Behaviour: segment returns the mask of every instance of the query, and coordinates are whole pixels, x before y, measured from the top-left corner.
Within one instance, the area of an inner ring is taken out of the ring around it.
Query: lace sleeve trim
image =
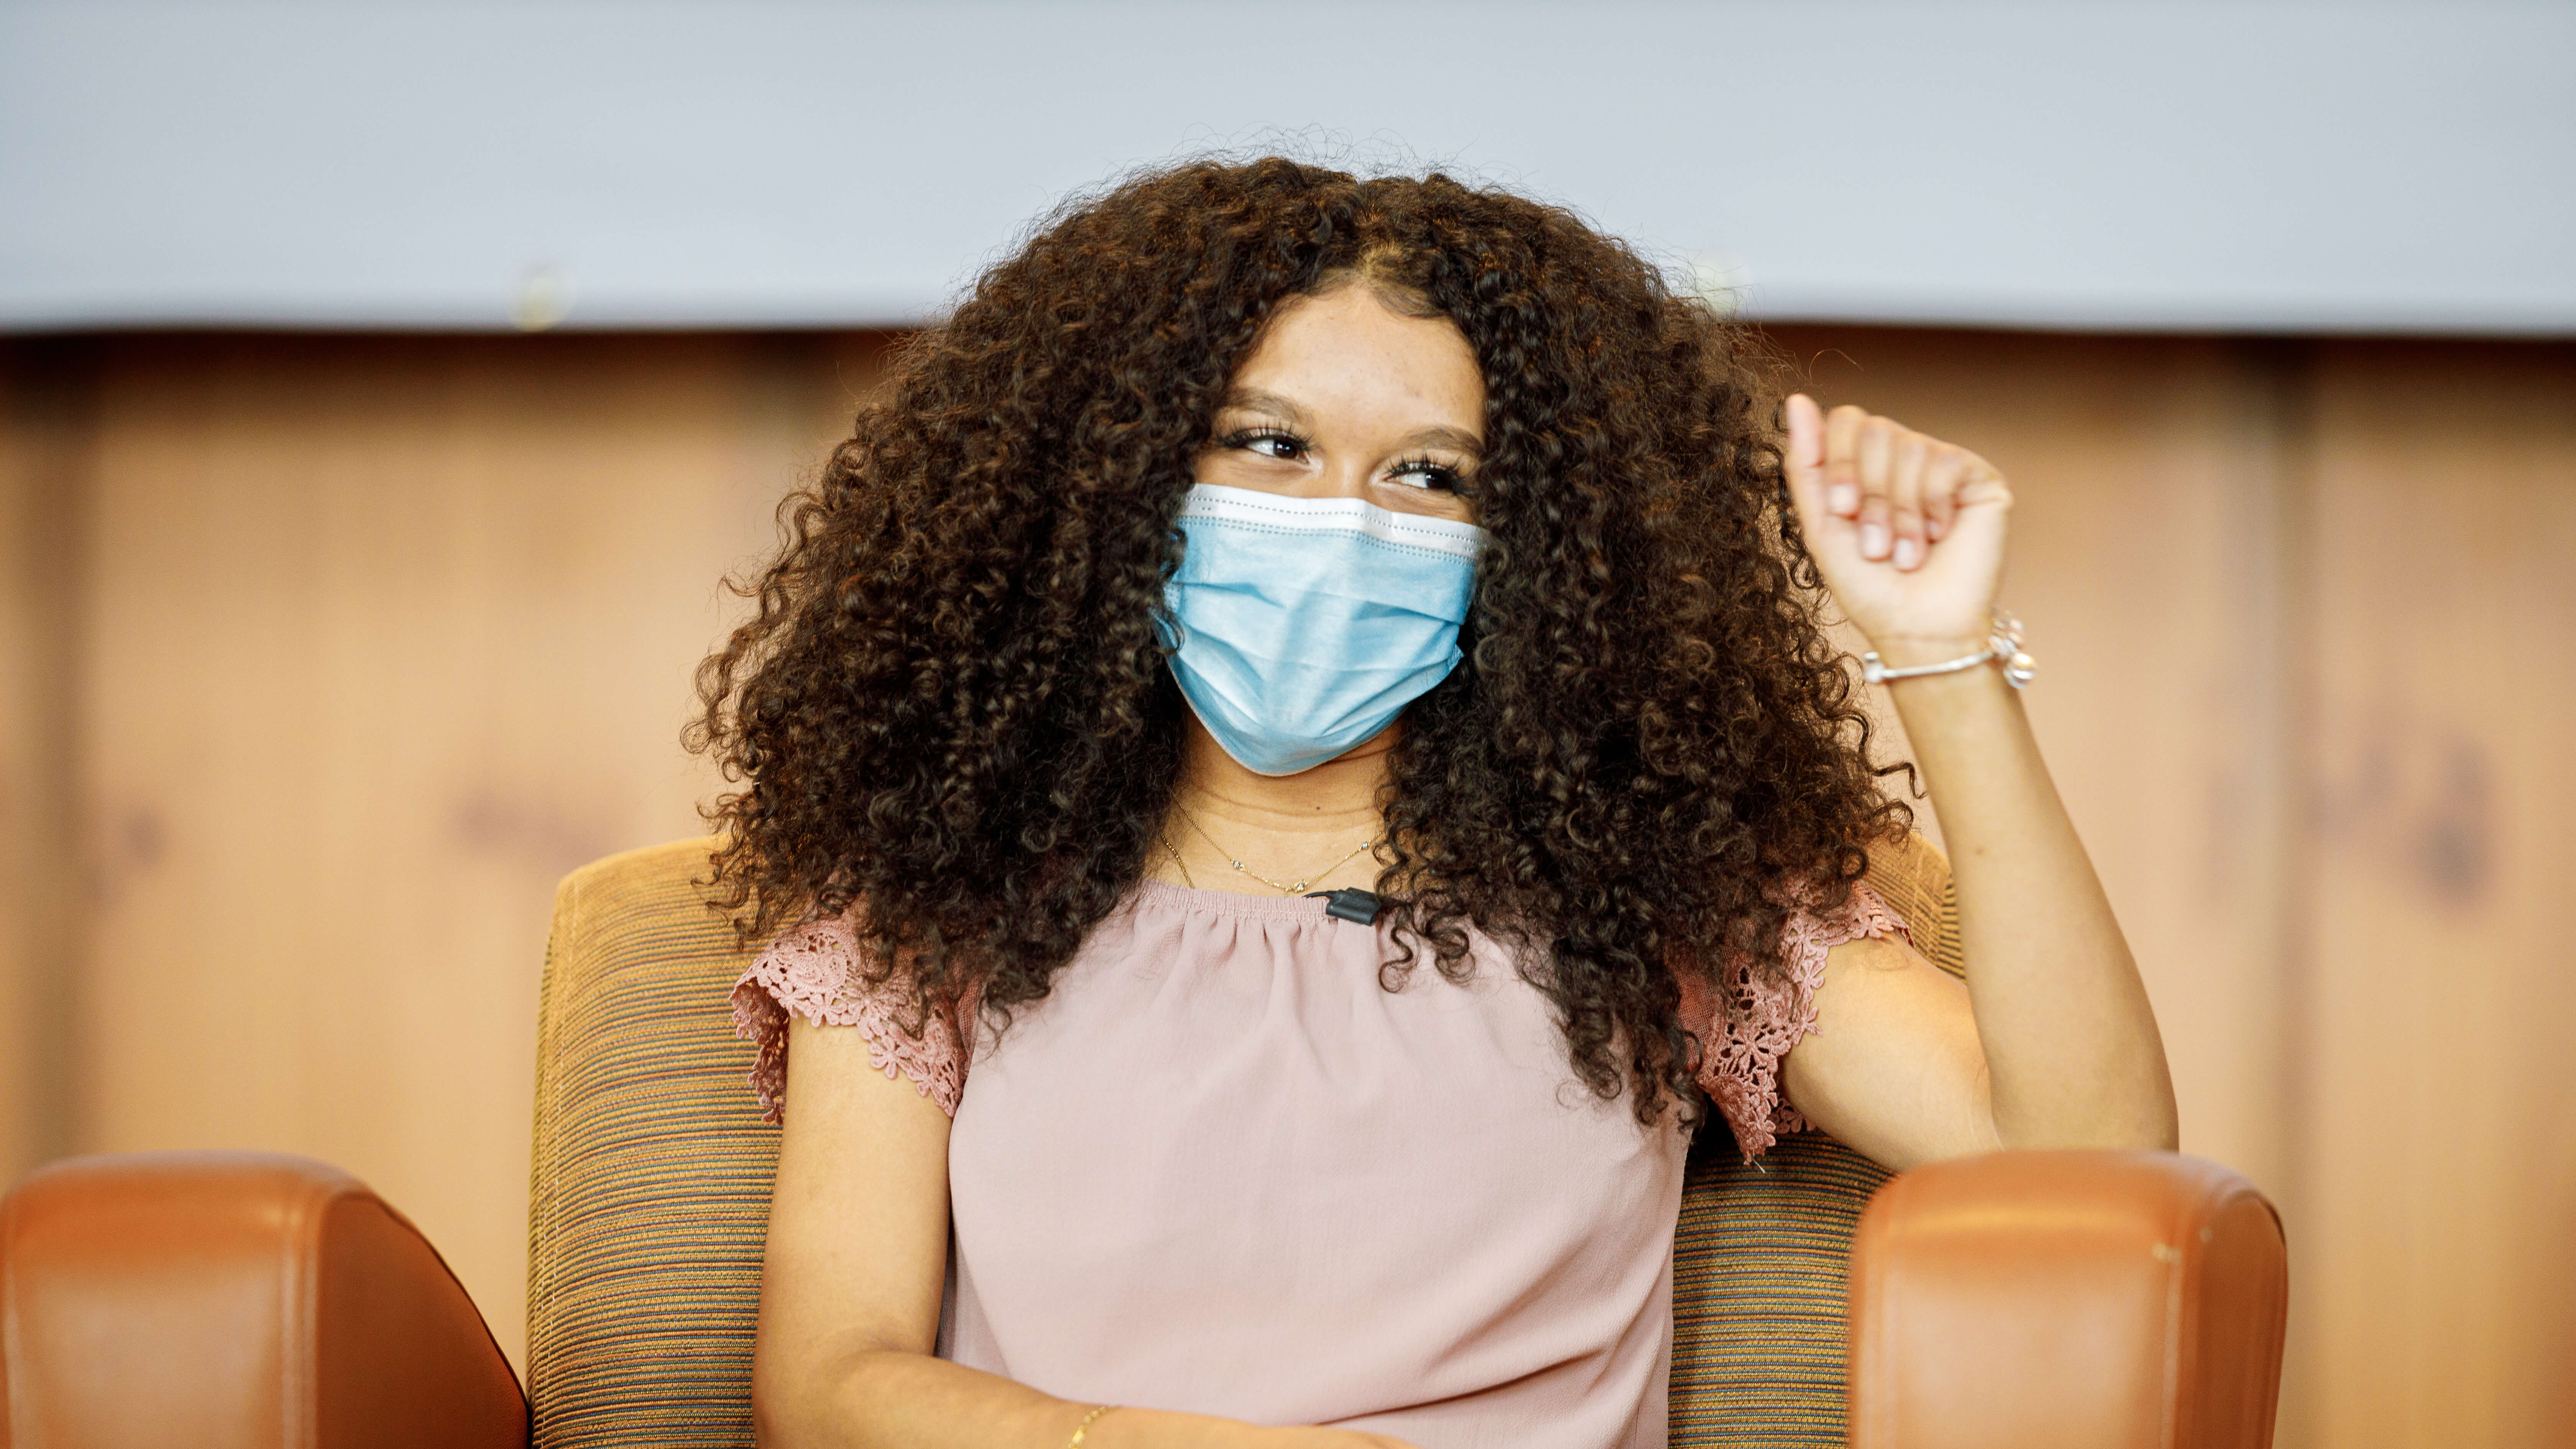
[[[1736,957],[1720,975],[1725,999],[1708,1017],[1698,1081],[1734,1131],[1747,1162],[1773,1146],[1781,1135],[1808,1130],[1810,1125],[1782,1096],[1779,1080],[1780,1064],[1793,1046],[1816,1027],[1815,993],[1822,981],[1828,950],[1851,940],[1894,936],[1911,940],[1905,923],[1869,886],[1856,882],[1843,909],[1822,915],[1804,910],[1794,912],[1784,928],[1782,955],[1788,979],[1777,983],[1758,976],[1749,957]]]
[[[953,1023],[933,1015],[919,1037],[905,1032],[900,1023],[910,1007],[894,977],[870,989],[857,971],[862,957],[854,928],[844,916],[808,922],[776,939],[735,984],[730,997],[736,1033],[759,1047],[755,1065],[747,1080],[756,1093],[766,1122],[783,1121],[790,1015],[802,1015],[818,1024],[859,1027],[868,1043],[871,1062],[890,1079],[905,1079],[952,1117],[962,1093],[968,1062]]]

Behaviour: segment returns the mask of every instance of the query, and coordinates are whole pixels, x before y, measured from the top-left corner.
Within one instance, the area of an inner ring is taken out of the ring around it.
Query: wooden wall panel
[[[2300,1021],[2302,1168],[2292,1233],[2301,1335],[2291,1419],[2297,1442],[2357,1449],[2576,1443],[2576,1112],[2576,958],[2567,906],[2576,883],[2576,463],[2576,349],[2544,347],[2347,344],[2321,348],[2314,384],[2312,752]]]
[[[79,871],[70,847],[76,833],[73,778],[79,742],[63,704],[75,687],[80,514],[85,494],[84,466],[90,435],[85,412],[87,357],[78,346],[45,345],[0,357],[0,1181],[69,1149],[72,1119],[74,1010],[81,921]]]
[[[342,1161],[379,1185],[429,1230],[517,1352],[534,991],[551,882],[605,851],[688,833],[709,780],[676,747],[692,666],[731,615],[715,578],[768,546],[771,504],[840,431],[879,345],[866,339],[592,337],[501,340],[138,339],[13,346],[0,373],[0,914],[0,1154],[220,1145],[282,1147]],[[2016,483],[2014,606],[2044,667],[2027,705],[2148,977],[2175,1066],[2187,1148],[2246,1169],[2288,1210],[2296,1268],[2284,1449],[2576,1443],[2576,1229],[2576,1057],[2558,1044],[2575,992],[2560,903],[2576,880],[2566,728],[2576,682],[2576,352],[2564,347],[2255,343],[1788,328],[1779,335],[1827,402],[1858,401],[1987,453]]]
[[[833,358],[826,343],[717,340],[235,341],[126,344],[101,375],[79,721],[98,913],[84,984],[80,1142],[91,1151],[218,1145],[298,1150],[345,1164],[390,1196],[437,1241],[515,1356],[522,1336],[525,1201],[537,977],[553,881],[600,854],[692,833],[709,780],[678,748],[692,668],[730,617],[716,580],[767,545],[771,507],[837,427]]]

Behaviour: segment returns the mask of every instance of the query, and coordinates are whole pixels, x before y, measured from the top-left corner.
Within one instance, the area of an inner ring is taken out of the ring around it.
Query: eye
[[[1249,450],[1258,456],[1286,461],[1295,461],[1306,453],[1308,446],[1306,440],[1285,430],[1272,427],[1262,427],[1242,430],[1222,436],[1218,441],[1220,448]]]
[[[1455,468],[1423,456],[1399,461],[1389,471],[1389,480],[1427,489],[1455,491],[1460,483],[1460,472]]]

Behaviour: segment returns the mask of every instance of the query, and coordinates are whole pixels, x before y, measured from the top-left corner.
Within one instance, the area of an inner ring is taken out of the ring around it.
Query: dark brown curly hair
[[[919,1010],[949,1009],[971,990],[997,1021],[1042,996],[1090,931],[1143,877],[1179,781],[1184,708],[1154,624],[1183,545],[1175,519],[1233,372],[1283,303],[1358,278],[1406,310],[1452,320],[1480,363],[1487,394],[1485,453],[1468,488],[1489,542],[1461,645],[1468,661],[1407,710],[1384,803],[1393,859],[1381,877],[1399,944],[1390,989],[1428,952],[1445,976],[1468,972],[1469,925],[1516,945],[1524,975],[1554,1001],[1577,1077],[1606,1099],[1630,1090],[1640,1122],[1700,1106],[1675,975],[1739,950],[1778,973],[1781,926],[1796,899],[1840,905],[1873,837],[1902,832],[1908,811],[1878,791],[1853,679],[1817,620],[1822,595],[1781,490],[1772,353],[1569,211],[1436,175],[1368,178],[1272,158],[1175,165],[1065,206],[977,282],[949,319],[908,341],[816,483],[781,506],[782,552],[744,591],[758,609],[699,670],[703,710],[688,738],[743,786],[707,810],[723,836],[710,885],[748,938],[865,901],[863,935],[880,972],[904,961]]]

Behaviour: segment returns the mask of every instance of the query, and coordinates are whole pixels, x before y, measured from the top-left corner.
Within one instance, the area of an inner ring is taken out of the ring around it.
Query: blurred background
[[[714,781],[678,748],[693,666],[735,616],[720,577],[759,559],[779,495],[813,471],[894,343],[1071,189],[1208,147],[1449,170],[1570,203],[1768,330],[1828,402],[1856,401],[1986,453],[2019,492],[2009,597],[2045,667],[2028,705],[2149,978],[2182,1095],[2185,1148],[2248,1172],[2284,1207],[2295,1268],[2284,1446],[2576,1444],[2576,810],[2576,7],[2565,4],[1153,3],[78,3],[0,2],[0,1177],[66,1153],[219,1145],[307,1152],[356,1170],[421,1223],[519,1354],[536,986],[554,880],[598,855],[690,834]]]

